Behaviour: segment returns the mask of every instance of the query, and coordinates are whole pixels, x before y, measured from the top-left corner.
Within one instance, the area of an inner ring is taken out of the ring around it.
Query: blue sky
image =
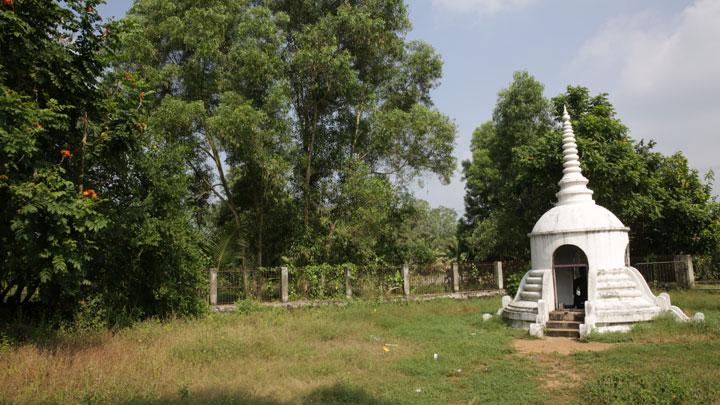
[[[720,0],[621,0],[605,1],[575,0],[407,0],[414,28],[408,38],[427,41],[443,56],[445,76],[433,95],[437,108],[455,121],[459,129],[455,154],[459,162],[470,157],[469,145],[472,130],[491,117],[498,91],[508,85],[515,70],[527,70],[545,85],[546,96],[558,95],[568,84],[588,86],[592,93],[607,92],[619,115],[636,139],[656,139],[658,151],[669,154],[681,150],[702,174],[711,168],[720,173],[717,153],[720,142],[720,53]],[[432,176],[426,176],[414,187],[418,196],[429,200],[433,206],[444,205],[463,213],[464,184],[459,168],[450,185],[443,186]],[[130,6],[132,0],[112,0],[100,9],[101,15],[121,17]]]

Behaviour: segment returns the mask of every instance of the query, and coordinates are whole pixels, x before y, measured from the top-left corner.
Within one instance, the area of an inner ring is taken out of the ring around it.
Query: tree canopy
[[[380,258],[371,225],[390,215],[395,196],[411,178],[429,170],[448,180],[455,164],[452,154],[456,126],[433,107],[429,93],[441,76],[441,59],[428,44],[404,40],[410,26],[405,5],[399,0],[360,2],[319,2],[271,1],[259,4],[241,0],[200,3],[187,1],[137,0],[125,21],[118,68],[131,72],[144,82],[155,115],[175,117],[185,123],[174,127],[177,136],[187,141],[199,158],[192,166],[195,175],[204,181],[204,188],[222,202],[216,220],[219,225],[231,219],[249,247],[243,256],[256,266],[277,265],[286,257],[323,262]],[[359,212],[347,210],[353,206],[371,210],[373,221],[361,221]],[[190,33],[202,32],[202,39]],[[358,214],[349,219],[347,212]]]

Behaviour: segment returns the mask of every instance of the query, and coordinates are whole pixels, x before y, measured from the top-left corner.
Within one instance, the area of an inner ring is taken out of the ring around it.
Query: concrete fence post
[[[499,289],[504,289],[503,272],[502,266],[502,262],[501,261],[497,261],[495,262],[494,263],[494,273],[496,281],[497,287]]]
[[[459,269],[459,265],[457,262],[453,262],[452,265],[452,274],[453,288],[453,292],[456,293],[460,291],[460,282]]]
[[[281,300],[283,303],[287,303],[289,299],[288,292],[288,268],[284,266],[282,267],[281,268]]]
[[[348,266],[345,269],[345,288],[346,298],[350,298],[352,297],[351,276],[351,270]]]
[[[686,262],[686,287],[689,288],[693,288],[694,286],[694,268],[693,264],[692,257],[691,255],[686,255],[685,254],[684,259]]]
[[[217,285],[218,287],[217,278],[217,273],[218,273],[216,268],[210,268],[209,271],[210,293],[210,305],[217,305]]]
[[[403,280],[403,291],[405,296],[408,297],[410,294],[410,282],[409,265],[407,264],[403,264],[402,270]]]
[[[677,285],[684,288],[692,288],[694,285],[694,269],[691,255],[677,255],[673,257],[673,266],[675,274]]]

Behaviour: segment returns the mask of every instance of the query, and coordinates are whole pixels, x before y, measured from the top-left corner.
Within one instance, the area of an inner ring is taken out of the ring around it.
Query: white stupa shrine
[[[655,296],[638,270],[630,266],[628,228],[610,211],[596,204],[592,197],[593,192],[587,186],[589,180],[582,175],[576,140],[566,108],[563,115],[563,143],[564,167],[556,206],[545,213],[537,222],[529,235],[531,244],[531,270],[524,275],[514,299],[508,296],[503,298],[502,316],[510,321],[513,326],[527,328],[534,335],[581,337],[590,332],[628,331],[633,323],[650,320],[669,310],[682,321],[689,318],[678,308],[670,305],[669,296],[665,293]]]

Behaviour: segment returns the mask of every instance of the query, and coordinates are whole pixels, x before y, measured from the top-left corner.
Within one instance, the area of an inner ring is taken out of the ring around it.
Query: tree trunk
[[[257,258],[257,266],[262,268],[263,262],[263,236],[264,218],[264,214],[262,204],[258,202],[257,205],[257,223],[258,229],[257,254],[256,252]]]
[[[82,119],[83,130],[83,134],[81,142],[80,159],[79,189],[80,193],[82,193],[84,188],[85,160],[85,152],[87,143],[88,127],[88,121],[87,112],[84,112]]]
[[[14,285],[14,282],[9,282],[7,286],[0,292],[0,303],[4,303],[6,295],[8,294]]]
[[[21,300],[22,293],[26,285],[26,283],[22,282],[17,284],[17,288],[14,293],[8,300],[8,302],[17,305],[19,305]]]
[[[318,116],[317,108],[315,108],[313,120],[312,124],[313,128],[311,132],[307,152],[307,157],[305,178],[304,185],[305,196],[304,219],[304,225],[307,229],[309,222],[310,194],[310,180],[312,172],[312,161],[315,141],[318,127],[317,122],[317,114]]]
[[[238,232],[242,229],[241,222],[237,208],[236,209],[230,188],[225,176],[220,157],[219,150],[211,135],[206,133],[205,135],[206,141],[210,148],[212,158],[218,172],[225,195],[225,199],[213,189],[216,195],[227,204],[234,218]]]
[[[32,285],[32,286],[27,288],[27,293],[23,300],[22,299],[22,304],[24,304],[28,303],[33,296],[34,296],[38,289],[39,285],[38,283]]]
[[[242,262],[243,284],[243,291],[244,297],[245,299],[249,299],[249,277],[248,270],[246,264],[246,260],[244,256],[242,258]]]

